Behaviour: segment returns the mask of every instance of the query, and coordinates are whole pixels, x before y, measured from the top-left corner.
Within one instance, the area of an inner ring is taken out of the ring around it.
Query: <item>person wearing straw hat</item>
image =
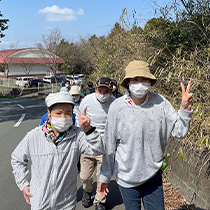
[[[108,184],[114,172],[123,199],[124,205],[126,210],[141,210],[141,200],[142,198],[145,210],[155,209],[164,210],[164,202],[162,184],[162,171],[161,169],[163,162],[164,151],[170,135],[177,138],[182,138],[187,134],[189,127],[191,118],[192,96],[190,89],[191,82],[188,82],[187,89],[181,82],[182,96],[181,106],[177,113],[168,100],[158,93],[150,92],[151,86],[155,85],[157,79],[150,72],[148,63],[141,61],[131,61],[125,69],[125,76],[121,85],[127,89],[127,94],[115,100],[111,105],[108,113],[104,136],[105,151],[101,168],[100,175],[99,191],[102,196],[106,196],[109,191]]]
[[[74,85],[71,87],[70,94],[74,97],[75,101],[75,105],[73,111],[73,112],[75,115],[76,117],[77,113],[77,107],[79,107],[82,99],[84,96],[81,92],[81,87],[76,85]]]
[[[67,209],[71,210],[75,209],[76,203],[77,185],[76,187],[78,173],[77,166],[80,154],[84,153],[88,155],[99,155],[103,154],[103,148],[101,136],[99,134],[90,124],[90,120],[86,115],[86,108],[81,115],[79,108],[78,107],[79,124],[80,128],[73,125],[72,118],[74,103],[74,98],[69,93],[63,92],[48,94],[45,100],[48,111],[48,119],[43,126],[37,127],[26,134],[26,135],[13,152],[12,155],[11,165],[12,165],[16,183],[23,194],[26,201],[31,207],[32,210],[45,209]],[[29,161],[31,162],[31,179],[29,182],[29,170],[27,166]]]

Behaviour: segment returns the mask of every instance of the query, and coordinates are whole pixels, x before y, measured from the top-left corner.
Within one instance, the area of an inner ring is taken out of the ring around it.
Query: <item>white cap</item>
[[[50,107],[55,104],[62,103],[68,103],[74,105],[75,105],[74,98],[67,92],[59,92],[57,93],[52,93],[47,96],[45,100],[45,102],[48,108],[49,107]]]

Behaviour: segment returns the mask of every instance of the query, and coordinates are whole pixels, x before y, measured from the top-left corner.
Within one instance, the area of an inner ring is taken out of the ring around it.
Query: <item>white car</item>
[[[78,85],[79,85],[83,83],[84,79],[84,74],[79,74],[75,75],[67,75],[66,78],[70,83],[70,85],[75,85],[73,84]]]
[[[43,81],[50,84],[55,83],[56,83],[55,80],[55,76],[45,76],[44,78],[43,76]],[[57,83],[62,83],[62,78],[58,76],[56,77],[57,79]]]
[[[20,79],[22,78],[18,77],[16,79],[15,85],[19,86],[20,82]]]
[[[34,79],[34,77],[19,77],[17,78],[16,79],[16,85],[20,86],[21,87],[27,87],[28,85],[28,81],[32,79]]]
[[[54,76],[44,76],[43,78],[43,82],[44,81],[47,83],[51,83],[49,84],[54,83],[52,81],[52,77]]]

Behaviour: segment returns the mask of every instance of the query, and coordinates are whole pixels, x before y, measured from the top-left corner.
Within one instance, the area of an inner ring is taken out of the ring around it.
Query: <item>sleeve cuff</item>
[[[89,135],[95,131],[96,127],[93,127],[91,126],[90,130],[85,133],[87,135]]]
[[[22,190],[27,186],[29,186],[29,182],[26,181],[25,183],[19,186],[20,191],[24,191]]]
[[[101,175],[100,173],[99,182],[106,183],[110,183],[110,179],[108,178],[102,174]]]
[[[179,112],[180,116],[188,118],[192,116],[191,115],[193,111],[192,109],[189,111],[186,110],[181,107],[180,106]]]

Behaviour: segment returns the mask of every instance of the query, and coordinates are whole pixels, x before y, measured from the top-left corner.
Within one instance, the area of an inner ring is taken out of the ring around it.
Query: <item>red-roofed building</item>
[[[18,49],[6,50],[0,51],[0,77],[3,78],[12,78],[25,76],[29,76],[42,77],[48,75],[53,75],[53,73],[51,69],[50,70],[50,66],[55,65],[57,64],[58,68],[56,71],[57,76],[63,73],[60,71],[60,67],[63,62],[64,64],[64,59],[61,58],[49,52],[50,51],[43,50],[36,48],[28,48],[26,49]]]

